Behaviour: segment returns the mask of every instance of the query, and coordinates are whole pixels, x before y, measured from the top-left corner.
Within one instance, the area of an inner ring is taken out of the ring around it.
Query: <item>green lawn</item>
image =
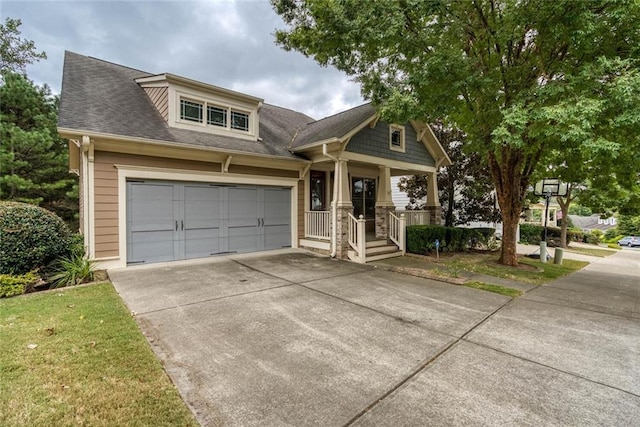
[[[0,300],[0,426],[51,426],[74,425],[110,426],[138,425],[169,426],[198,426],[195,420],[185,405],[129,313],[110,283],[87,286]]]
[[[517,289],[496,285],[489,284],[481,282],[474,281],[470,282],[464,282],[463,286],[487,291],[507,296],[514,298],[522,295],[523,292]]]
[[[575,253],[593,256],[600,257],[606,257],[615,254],[617,250],[608,249],[593,247],[595,248],[576,247],[569,247],[564,251]]]
[[[489,253],[487,254],[456,254],[453,258],[442,260],[441,263],[447,266],[466,271],[474,272],[496,277],[515,280],[522,282],[534,284],[541,284],[546,283],[581,269],[586,266],[588,262],[564,259],[562,265],[553,264],[553,261],[546,263],[542,263],[538,260],[523,257],[519,258],[519,267],[513,267],[505,266],[497,263],[498,255]]]

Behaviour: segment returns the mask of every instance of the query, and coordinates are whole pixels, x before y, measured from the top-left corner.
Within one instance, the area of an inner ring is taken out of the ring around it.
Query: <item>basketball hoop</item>
[[[551,197],[557,196],[564,197],[567,195],[567,184],[562,182],[556,178],[549,178],[538,181],[535,185],[534,188],[534,195],[538,196]]]
[[[547,178],[537,182],[534,187],[534,195],[542,197],[545,197],[545,210],[544,233],[540,245],[540,262],[546,262],[546,251],[548,216],[549,205],[551,197],[565,197],[567,194],[568,187],[566,183],[562,183],[558,178]]]

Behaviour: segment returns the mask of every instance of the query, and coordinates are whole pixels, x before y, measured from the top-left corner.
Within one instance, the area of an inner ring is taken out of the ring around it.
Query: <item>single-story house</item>
[[[586,233],[590,232],[594,230],[598,230],[605,232],[610,229],[616,227],[617,223],[616,218],[612,217],[602,218],[600,214],[594,214],[590,216],[568,215],[568,216],[572,222],[574,227],[580,229]]]
[[[220,254],[261,251],[286,247],[303,247],[361,263],[404,251],[404,216],[396,211],[392,200],[391,177],[423,173],[433,176],[426,209],[432,223],[439,223],[440,214],[435,175],[440,167],[452,163],[428,125],[416,119],[403,123],[384,123],[370,103],[316,121],[302,113],[265,103],[263,99],[169,73],[150,73],[67,51],[65,55],[58,128],[59,135],[69,140],[69,168],[80,176],[80,223],[88,255],[103,268],[213,256]]]

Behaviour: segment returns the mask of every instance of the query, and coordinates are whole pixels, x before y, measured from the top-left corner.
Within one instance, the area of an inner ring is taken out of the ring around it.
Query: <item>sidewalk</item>
[[[640,415],[640,279],[640,252],[621,251],[609,257],[596,259],[584,269],[532,290],[502,307],[469,332],[458,342],[420,372],[402,388],[382,401],[359,420],[358,425],[423,425],[427,419],[430,425],[491,425],[626,426],[637,425]]]

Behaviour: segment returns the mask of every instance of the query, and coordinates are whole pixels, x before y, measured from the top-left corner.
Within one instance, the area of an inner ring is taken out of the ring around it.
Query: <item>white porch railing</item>
[[[402,255],[405,255],[406,251],[406,247],[405,240],[406,233],[405,229],[406,229],[405,221],[406,221],[404,213],[397,216],[391,211],[389,214],[389,236],[390,240],[394,242],[402,252]]]
[[[366,248],[365,225],[366,222],[362,214],[357,220],[350,212],[348,215],[348,233],[349,245],[355,252],[354,261],[365,264],[366,260],[366,254],[365,252]]]
[[[424,210],[396,210],[396,216],[400,216],[401,214],[405,215],[406,222],[406,226],[415,225],[426,225],[430,224],[430,211]]]
[[[330,241],[330,211],[305,211],[305,237]]]

